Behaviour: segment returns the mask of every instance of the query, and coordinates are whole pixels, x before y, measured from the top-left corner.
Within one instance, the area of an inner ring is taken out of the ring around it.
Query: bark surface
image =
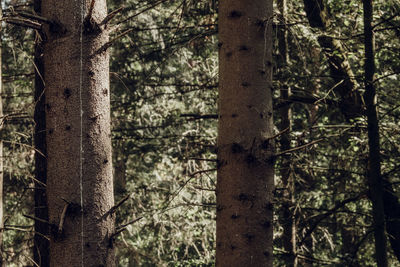
[[[3,266],[4,262],[3,257],[3,229],[4,225],[3,220],[3,145],[2,138],[0,138],[0,266]],[[3,115],[2,98],[2,48],[1,50],[2,34],[1,36],[2,31],[1,22],[0,24],[0,134],[3,127],[4,121]],[[0,4],[0,22],[2,19],[2,7]]]
[[[105,25],[100,25],[107,14],[106,0],[93,1],[87,0],[72,1],[68,0],[42,0],[42,16],[52,20],[52,24],[45,27],[46,39],[44,50],[44,66],[46,93],[46,135],[48,160],[47,183],[47,191],[49,220],[52,225],[50,245],[50,266],[114,266],[114,251],[111,238],[114,231],[114,215],[107,213],[113,205],[113,183],[112,179],[109,83],[109,57],[107,51],[101,48],[108,40],[108,34]]]
[[[218,146],[217,217],[216,266],[272,266],[272,220],[274,179],[273,164],[273,140],[272,99],[271,95],[272,85],[271,41],[272,9],[272,1],[221,0],[219,4],[219,111]]]
[[[34,209],[34,216],[42,220],[35,220],[34,230],[35,229],[33,253],[35,262],[41,267],[45,267],[49,266],[49,241],[46,237],[49,233],[49,225],[43,221],[48,221],[48,215],[46,191],[47,176],[46,135],[45,105],[44,84],[43,55],[43,36],[40,32],[36,32],[35,41],[34,61],[35,63],[35,90],[34,97],[36,105],[35,106],[34,116],[35,128],[34,136],[35,156],[35,181],[34,200],[35,204]],[[41,7],[41,0],[34,0],[34,9],[36,13],[40,15]]]
[[[368,129],[369,162],[368,175],[368,180],[369,188],[372,204],[373,224],[374,230],[376,259],[378,267],[388,267],[387,256],[386,238],[385,227],[385,220],[383,196],[384,191],[383,186],[383,181],[381,173],[380,144],[380,139],[377,109],[377,99],[376,90],[374,85],[375,67],[375,55],[374,38],[372,22],[373,14],[373,9],[372,0],[363,0],[364,22],[364,34],[365,56],[365,75],[364,79],[365,85],[365,98]]]

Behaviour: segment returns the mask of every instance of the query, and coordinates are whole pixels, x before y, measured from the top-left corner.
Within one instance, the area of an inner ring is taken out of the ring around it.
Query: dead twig
[[[268,138],[267,139],[267,140],[271,140],[276,138],[284,134],[290,130],[290,127],[287,128],[272,136]]]
[[[103,20],[100,24],[100,25],[104,25],[106,24],[112,19],[126,7],[123,6],[109,13]]]
[[[70,203],[67,203],[65,204],[60,217],[60,220],[58,228],[58,234],[60,237],[63,231],[63,228],[64,224],[67,211],[69,204]]]
[[[117,204],[110,208],[111,209],[102,216],[103,218],[109,215],[111,215],[123,204],[130,198],[130,195],[128,195],[126,196],[117,203]]]
[[[128,226],[142,219],[144,217],[139,217],[137,218],[136,218],[130,221],[129,222],[118,227],[117,228],[114,234],[111,235],[110,239],[114,239],[115,237],[116,236],[127,229],[127,225]]]
[[[286,154],[294,152],[298,150],[300,150],[307,147],[322,141],[324,140],[324,138],[320,138],[320,139],[315,140],[306,144],[293,148],[280,152],[274,155],[274,157],[276,157]]]
[[[50,222],[47,221],[43,219],[28,215],[24,214],[22,215],[25,217],[31,219],[35,221],[37,221],[50,225]]]

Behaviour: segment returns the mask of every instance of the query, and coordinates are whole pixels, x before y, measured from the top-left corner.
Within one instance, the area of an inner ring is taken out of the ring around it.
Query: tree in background
[[[33,250],[34,260],[40,267],[46,267],[50,265],[49,252],[49,231],[46,187],[47,181],[47,165],[46,132],[45,96],[44,72],[43,59],[43,42],[45,37],[42,31],[34,31],[35,36],[34,59],[35,80],[34,87],[35,85],[34,99],[35,103],[34,118],[35,129],[34,130],[35,164],[34,200],[35,204],[34,206],[35,226],[34,245]],[[34,10],[37,15],[41,15],[41,4],[42,0],[34,0]]]
[[[215,191],[217,163],[216,156],[217,115],[216,108],[218,73],[216,26],[216,1],[108,0],[110,13],[116,15],[109,21],[110,37],[113,158],[116,178],[115,194],[118,202],[126,200],[116,211],[117,234],[114,241],[118,266],[138,265],[213,266],[215,262]],[[293,219],[292,239],[296,239],[296,257],[300,266],[367,266],[377,260],[374,253],[372,209],[367,180],[368,137],[364,103],[359,99],[364,93],[364,63],[363,12],[359,1],[313,1],[288,1],[286,17],[282,19],[279,13],[272,21],[274,32],[275,76],[273,86],[274,119],[278,127],[276,141],[277,148],[274,228],[274,266],[291,266],[292,262],[290,239],[285,236],[291,228],[287,218]],[[3,2],[5,26],[2,31],[4,122],[2,132],[4,148],[4,258],[8,265],[33,265],[34,235],[33,221],[38,224],[37,218],[24,217],[34,214],[32,192],[37,189],[33,177],[33,116],[36,103],[33,97],[33,29],[38,30],[47,23],[32,18],[32,5],[25,0]],[[387,236],[391,243],[387,253],[388,265],[396,265],[398,254],[398,208],[399,167],[398,92],[390,88],[398,88],[399,51],[398,32],[400,10],[397,2],[377,0],[374,4],[375,65],[375,84],[378,108],[382,178],[385,183],[384,194]],[[287,32],[287,65],[281,66],[283,51],[281,30]],[[285,110],[292,110],[290,130],[285,131]],[[290,89],[291,95],[284,95],[285,87]],[[289,169],[289,185],[284,172]]]
[[[0,266],[3,266],[4,259],[3,258],[3,238],[4,224],[3,219],[4,221],[3,212],[3,182],[4,178],[3,163],[3,137],[0,135]],[[2,88],[3,84],[2,77],[2,49],[1,45],[2,41],[2,18],[3,12],[1,2],[0,5],[0,132],[1,134],[3,126],[4,120],[2,98],[2,92],[3,92]]]
[[[216,266],[272,266],[272,218],[272,205],[274,185],[273,156],[274,142],[273,137],[272,104],[272,64],[271,60],[272,42],[272,1],[219,1],[219,107],[218,144],[217,215]]]
[[[123,226],[139,217],[144,217],[132,225],[128,225],[117,239],[118,259],[120,265],[153,265],[174,264],[179,266],[200,265],[212,266],[214,264],[215,224],[216,116],[217,81],[216,6],[212,1],[154,1],[132,1],[113,22],[121,27],[119,32],[114,32],[114,36],[129,31],[124,37],[117,40],[112,47],[111,71],[113,142],[116,180],[116,200],[122,199],[126,196],[124,191],[132,195],[123,208],[117,210],[117,225]],[[110,5],[111,10],[118,10],[120,4]],[[124,190],[120,190],[120,184],[124,184]]]
[[[292,170],[291,155],[287,154],[280,158],[281,162],[279,170],[282,182],[284,188],[281,196],[276,195],[280,200],[282,204],[281,214],[278,211],[280,222],[283,228],[282,245],[286,254],[286,258],[285,262],[290,266],[296,267],[298,263],[296,248],[297,237],[296,234],[296,218],[294,206],[294,197],[295,191]],[[278,37],[278,54],[276,58],[277,73],[274,79],[279,80],[280,98],[284,101],[288,101],[291,94],[291,89],[288,82],[290,75],[288,71],[289,60],[288,41],[287,12],[287,0],[277,0],[277,8],[279,12],[277,24]],[[283,105],[279,111],[280,122],[279,129],[282,133],[280,137],[280,149],[285,152],[291,148],[291,137],[290,135],[292,123],[292,111],[290,105]]]
[[[384,185],[381,173],[380,144],[379,123],[378,118],[376,89],[374,85],[375,79],[375,45],[372,21],[373,21],[373,0],[363,0],[364,35],[365,57],[364,69],[365,73],[365,93],[364,95],[365,99],[368,134],[368,141],[369,153],[367,173],[369,190],[371,196],[372,206],[373,224],[375,243],[376,262],[379,267],[384,267],[388,266],[387,253],[387,241],[385,229],[385,212],[383,198]]]
[[[46,39],[43,50],[44,56],[44,73],[46,93],[47,188],[49,221],[52,225],[50,240],[50,261],[52,266],[115,266],[113,242],[114,227],[113,196],[110,123],[109,59],[108,52],[104,48],[108,40],[107,24],[103,23],[107,13],[106,1],[72,1],[48,0],[42,1],[41,14],[52,22],[45,29]]]

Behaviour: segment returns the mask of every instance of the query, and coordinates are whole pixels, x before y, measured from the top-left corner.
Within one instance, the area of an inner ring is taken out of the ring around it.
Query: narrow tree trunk
[[[272,266],[272,206],[273,193],[274,186],[273,155],[274,143],[270,138],[273,134],[271,83],[272,75],[271,50],[272,1],[258,0],[253,1],[241,0],[222,0],[219,4],[219,78],[219,109],[218,154],[217,209],[217,231],[216,266]]]
[[[385,219],[383,197],[383,180],[381,174],[379,130],[377,111],[377,97],[374,82],[375,69],[374,54],[374,37],[372,24],[373,10],[372,0],[363,0],[364,20],[364,33],[365,55],[365,98],[368,129],[369,160],[368,177],[369,188],[372,202],[374,229],[376,260],[379,267],[384,267],[388,266],[387,259],[387,254],[385,228]]]
[[[46,141],[45,100],[44,89],[43,48],[43,44],[42,40],[43,36],[40,32],[36,32],[35,41],[34,61],[35,65],[35,90],[34,97],[36,105],[34,113],[35,129],[34,137],[35,153],[35,179],[34,201],[35,201],[34,212],[35,217],[42,220],[35,220],[34,249],[33,247],[34,260],[39,266],[44,267],[49,266],[49,240],[46,238],[49,233],[49,226],[43,221],[48,221],[48,215],[46,191],[47,176]],[[38,14],[40,14],[41,8],[41,0],[34,0],[34,11]]]
[[[385,185],[383,193],[384,208],[386,219],[386,228],[390,243],[394,254],[400,263],[400,205],[399,200],[389,180],[385,181]]]
[[[0,137],[0,266],[4,266],[3,249],[3,230],[4,226],[3,217],[3,143]],[[2,96],[2,43],[2,29],[1,25],[2,17],[2,7],[0,3],[0,132],[1,132],[3,125],[3,117]]]
[[[280,169],[282,184],[285,189],[282,201],[282,216],[280,219],[283,229],[282,241],[283,247],[287,253],[285,256],[285,265],[297,267],[296,248],[296,226],[293,206],[294,200],[294,184],[291,178],[291,156],[289,154],[282,156]],[[278,0],[277,4],[279,12],[278,20],[280,25],[278,33],[278,46],[279,52],[278,71],[280,74],[279,80],[281,81],[280,94],[282,101],[288,101],[291,94],[291,90],[287,83],[287,66],[289,58],[288,50],[286,18],[287,16],[287,0]],[[281,121],[280,126],[281,131],[289,130],[281,135],[280,142],[280,146],[282,151],[290,149],[291,110],[290,105],[286,105],[280,109],[280,117]]]
[[[107,10],[105,0],[90,1],[86,0],[73,1],[67,0],[42,0],[42,15],[55,23],[46,27],[46,42],[44,48],[44,64],[46,92],[47,166],[47,189],[49,220],[52,225],[50,245],[50,266],[114,266],[114,251],[112,241],[114,230],[114,215],[108,213],[114,203],[111,156],[109,70],[109,53],[103,48],[108,40],[107,29],[101,23],[106,16]]]

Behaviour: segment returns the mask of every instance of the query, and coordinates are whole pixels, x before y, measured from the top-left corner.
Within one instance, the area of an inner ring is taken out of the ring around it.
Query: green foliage
[[[117,210],[117,226],[125,227],[116,242],[118,266],[213,266],[215,262],[215,205],[218,65],[217,50],[216,1],[164,1],[108,0],[109,11],[125,6],[111,21],[111,75],[112,129],[116,202],[130,194],[130,199]],[[276,165],[275,246],[275,266],[288,266],[282,235],[289,222],[282,221],[284,208],[288,203],[295,220],[298,258],[301,266],[373,266],[374,256],[371,209],[366,182],[368,156],[367,123],[363,116],[347,119],[340,107],[340,96],[336,91],[329,64],[329,54],[344,58],[337,50],[327,54],[320,46],[317,37],[324,34],[335,38],[343,47],[356,81],[356,90],[363,92],[363,66],[364,62],[362,9],[359,1],[325,1],[329,11],[330,26],[324,30],[309,27],[302,1],[289,1],[287,21],[289,56],[289,63],[283,67],[279,61],[277,37],[274,41],[276,65],[274,99],[276,107],[283,103],[278,90],[289,87],[294,96],[318,100],[310,102],[294,101],[290,104],[292,112],[292,128],[289,133],[291,148],[305,146],[290,154],[290,178],[288,183],[281,179],[286,165],[284,157],[278,157]],[[33,75],[32,54],[34,31],[7,24],[2,34],[2,62],[4,86],[3,100],[6,119],[1,137],[4,142],[5,183],[4,187],[6,228],[3,253],[11,267],[28,263],[31,252],[33,221],[25,218],[22,214],[32,214],[33,158],[32,138],[33,130]],[[377,85],[382,149],[382,170],[384,177],[393,186],[395,195],[399,197],[399,141],[400,96],[398,92],[400,61],[399,6],[396,1],[375,1]],[[390,250],[389,260],[394,267],[398,263]],[[277,126],[281,120],[278,108],[274,115]],[[294,199],[287,199],[290,190]],[[280,27],[277,19],[273,26]]]
[[[339,103],[340,97],[334,90],[335,86],[328,65],[330,55],[321,49],[315,40],[318,35],[328,35],[337,39],[344,48],[357,83],[356,89],[363,93],[363,69],[364,59],[362,9],[359,1],[327,1],[330,21],[328,29],[322,30],[309,27],[308,22],[295,24],[306,19],[301,2],[293,2],[289,3],[288,22],[292,26],[288,27],[290,62],[284,69],[278,69],[276,75],[278,90],[282,85],[291,88],[294,95],[308,97],[312,96],[319,100],[313,104],[295,103],[291,106],[293,114],[293,128],[290,134],[292,147],[296,147],[315,141],[319,141],[315,144],[291,154],[290,160],[291,172],[291,180],[294,184],[292,213],[295,217],[297,240],[300,265],[307,263],[317,266],[374,266],[374,251],[372,229],[371,207],[366,176],[368,172],[368,149],[367,122],[362,116],[349,120],[344,118]],[[393,172],[399,168],[394,162],[398,161],[399,154],[395,152],[399,141],[397,137],[398,127],[397,119],[399,96],[392,88],[398,86],[398,72],[394,68],[399,62],[396,52],[399,47],[397,31],[388,25],[399,20],[395,15],[396,6],[393,2],[375,1],[375,23],[380,30],[376,30],[376,51],[378,100],[380,117],[382,152],[382,169],[385,179],[389,179],[398,198],[398,175]],[[276,242],[276,266],[287,266],[282,236],[285,225],[277,221],[275,230]],[[282,215],[282,206],[287,202],[280,192],[284,190],[290,190],[279,175],[284,162],[278,158],[277,167],[278,175],[277,183],[278,193],[276,215],[279,219]],[[398,263],[393,254],[389,254],[389,262],[394,266]],[[277,93],[276,103],[282,101]],[[280,120],[279,113],[276,113],[277,124]],[[384,21],[391,16],[392,20]]]
[[[143,219],[130,226],[118,240],[120,264],[134,266],[139,264],[143,266],[211,266],[214,260],[215,218],[215,197],[214,193],[215,181],[215,155],[216,121],[195,117],[210,114],[216,114],[216,94],[217,56],[215,48],[215,12],[206,3],[179,2],[175,3],[165,2],[139,15],[123,24],[123,29],[134,29],[130,33],[113,45],[111,70],[112,74],[112,98],[113,132],[116,166],[124,164],[122,178],[125,190],[117,198],[127,194],[133,195],[126,209],[121,209],[117,221],[121,224],[134,218],[143,216]],[[119,19],[131,16],[152,3],[130,1],[126,6],[142,6],[131,10],[127,9]]]
[[[4,118],[3,116],[4,127],[1,131],[0,137],[3,142],[3,147],[4,181],[3,197],[4,207],[4,222],[3,257],[7,262],[7,266],[18,266],[18,264],[28,264],[33,234],[33,221],[22,216],[22,214],[31,214],[33,208],[32,204],[33,181],[34,177],[32,164],[34,155],[33,140],[33,110],[34,106],[32,89],[33,85],[32,77],[33,77],[32,56],[31,52],[34,34],[31,30],[3,24],[1,45],[2,51],[3,90],[2,95]],[[9,15],[9,10],[5,10],[4,15]]]

